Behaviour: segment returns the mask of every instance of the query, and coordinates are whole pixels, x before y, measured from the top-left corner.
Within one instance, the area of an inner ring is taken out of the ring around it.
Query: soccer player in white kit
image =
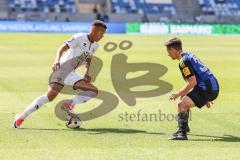
[[[73,106],[77,104],[83,103],[94,97],[98,94],[98,89],[90,82],[91,78],[88,74],[89,67],[91,62],[92,56],[96,51],[98,47],[98,41],[100,41],[106,31],[107,27],[105,23],[99,20],[95,20],[92,25],[89,33],[79,33],[74,35],[62,45],[58,49],[55,61],[52,68],[53,70],[50,80],[49,88],[46,94],[43,95],[36,98],[22,113],[15,116],[14,125],[15,128],[19,128],[23,122],[31,113],[35,111],[41,107],[45,104],[53,100],[60,92],[65,85],[72,85],[74,90],[79,89],[84,90],[80,94],[76,95],[68,104],[64,104],[71,110],[75,107]],[[84,64],[84,77],[80,77],[80,76],[76,74],[75,69]]]

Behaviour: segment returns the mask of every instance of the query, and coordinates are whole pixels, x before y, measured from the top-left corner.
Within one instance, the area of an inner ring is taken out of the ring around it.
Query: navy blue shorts
[[[203,91],[199,88],[198,87],[194,87],[193,90],[192,90],[186,95],[189,97],[190,97],[198,108],[202,108],[208,101],[212,101],[216,99],[218,97],[219,91],[220,90],[214,91]]]

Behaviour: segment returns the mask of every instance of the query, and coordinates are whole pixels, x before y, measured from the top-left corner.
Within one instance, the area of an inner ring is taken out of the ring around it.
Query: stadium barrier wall
[[[195,34],[203,35],[222,34],[240,34],[240,25],[226,24],[172,24],[152,23],[127,23],[126,29],[128,34],[129,33],[133,33],[150,34],[185,34],[190,35],[192,34],[197,35]]]
[[[221,34],[240,34],[240,24],[235,24],[237,25],[231,24],[175,24],[153,23],[108,23],[108,28],[107,33],[125,33],[156,34],[185,34],[189,35],[194,34],[204,35]],[[29,32],[62,33],[71,33],[84,32],[88,32],[91,23],[69,22],[27,22],[5,21],[0,21],[0,32]]]
[[[84,32],[88,32],[89,28],[91,25],[91,23],[68,22],[25,22],[7,21],[0,21],[0,32],[36,32],[55,33],[71,33]],[[107,32],[110,33],[126,33],[126,24],[124,23],[109,23]]]

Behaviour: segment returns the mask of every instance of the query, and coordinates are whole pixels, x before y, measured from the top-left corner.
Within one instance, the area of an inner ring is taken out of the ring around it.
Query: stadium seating
[[[175,10],[173,6],[172,0],[111,0],[111,8],[113,13],[130,13],[149,14],[163,14],[172,15],[176,14]]]
[[[219,16],[225,16],[240,15],[240,0],[198,0],[200,6],[201,6],[203,13],[208,14],[216,15]]]
[[[21,12],[46,12],[44,13],[53,12],[57,13],[64,12],[74,13],[76,12],[76,8],[74,0],[9,0],[9,5],[10,11]]]

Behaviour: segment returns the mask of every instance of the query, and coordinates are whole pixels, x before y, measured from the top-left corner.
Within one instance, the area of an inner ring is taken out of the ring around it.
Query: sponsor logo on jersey
[[[84,52],[83,53],[83,54],[85,58],[86,59],[90,54],[90,53],[86,51]]]
[[[182,68],[184,69],[182,70],[184,75],[186,76],[190,75],[190,71],[188,67],[184,67],[186,68]]]
[[[183,68],[185,67],[185,65],[182,59],[180,61],[180,67]]]

